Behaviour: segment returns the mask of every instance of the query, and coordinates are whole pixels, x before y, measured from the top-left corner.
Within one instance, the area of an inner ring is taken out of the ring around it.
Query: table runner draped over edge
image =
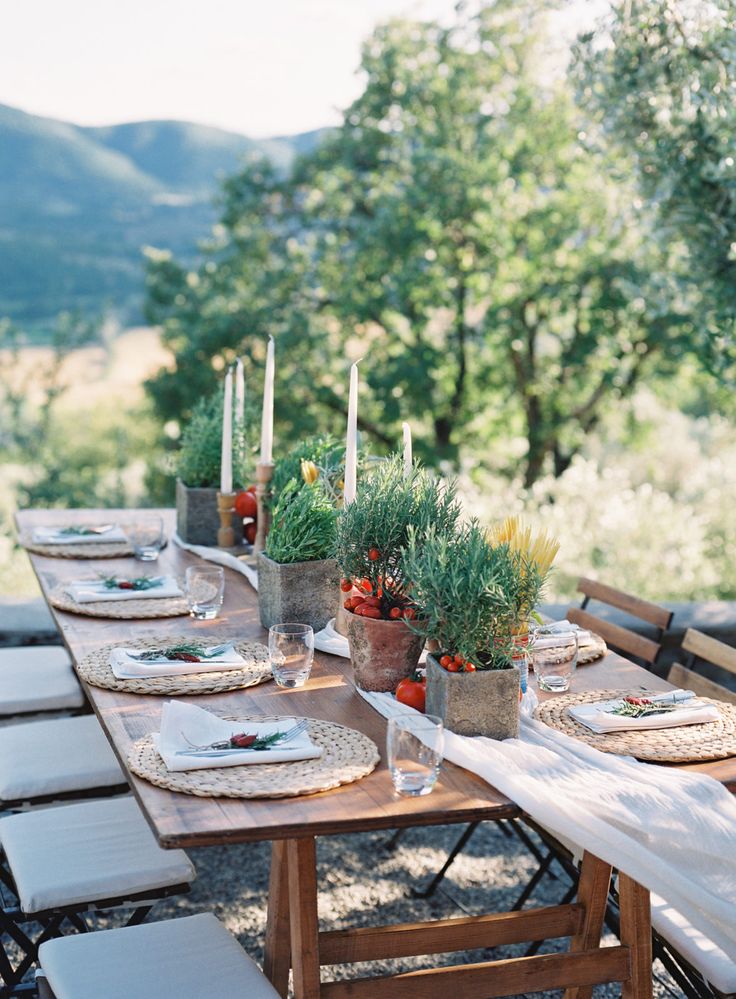
[[[237,557],[221,549],[185,543],[176,532],[173,536],[174,543],[181,548],[203,559],[225,567],[228,567],[244,575],[254,589],[258,591],[258,579],[257,570],[252,566],[247,564]]]
[[[601,752],[522,714],[520,738],[500,742],[484,738],[467,738],[446,731],[445,758],[485,779],[554,835],[577,844],[618,869],[670,903],[736,962],[736,799],[716,779]],[[396,701],[391,695],[359,692],[384,718],[414,711]]]

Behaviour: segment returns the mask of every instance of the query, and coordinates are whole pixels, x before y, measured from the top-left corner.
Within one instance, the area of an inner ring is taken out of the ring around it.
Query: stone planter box
[[[309,624],[315,632],[323,629],[330,620],[336,616],[340,601],[340,574],[336,560],[332,559],[293,563],[277,563],[262,552],[258,555],[258,591],[260,618],[263,627],[267,629],[278,623],[296,623]]]
[[[206,546],[217,546],[217,533],[220,523],[217,507],[217,489],[209,487],[195,488],[186,486],[181,480],[177,478],[176,493],[177,532],[182,540],[188,543]],[[243,519],[233,514],[232,521],[235,537],[235,546],[243,543]]]
[[[519,731],[519,706],[520,672],[516,669],[478,671],[471,673],[451,673],[442,668],[432,654],[428,654],[426,660],[427,672],[426,713],[439,716],[448,730],[460,735],[474,736],[479,735],[499,740],[518,737]]]
[[[344,617],[347,627],[347,633],[356,686],[366,691],[383,692],[394,692],[400,680],[410,675],[416,667],[424,644],[424,639],[410,630],[403,620],[377,620],[358,616],[348,612]]]

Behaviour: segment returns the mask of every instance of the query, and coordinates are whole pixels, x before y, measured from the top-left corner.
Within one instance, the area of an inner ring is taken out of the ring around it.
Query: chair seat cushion
[[[78,708],[84,704],[84,695],[74,673],[68,652],[60,646],[33,646],[25,648],[0,649],[0,714],[4,715],[28,712]]]
[[[194,868],[182,850],[164,850],[159,847],[134,798],[126,797],[77,803],[53,808],[41,809],[0,818],[0,841],[15,881],[21,908],[26,913],[135,894],[191,881],[195,875]]]
[[[651,915],[653,928],[672,945],[675,950],[705,978],[707,982],[721,992],[727,994],[736,993],[736,963],[710,940],[690,924],[681,913],[659,896],[651,894]]]
[[[278,999],[278,994],[255,964],[213,914],[203,913],[182,918],[55,939],[43,943],[39,951],[40,964],[57,999],[166,999],[222,999],[226,997],[243,997],[249,999]]]
[[[0,801],[7,801],[31,799],[47,795],[112,786],[125,783],[125,778],[103,731],[94,715],[53,719],[20,723],[0,728]]]

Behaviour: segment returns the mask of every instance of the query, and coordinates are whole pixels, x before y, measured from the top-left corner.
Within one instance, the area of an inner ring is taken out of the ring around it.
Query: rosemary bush
[[[223,392],[219,391],[199,402],[195,408],[190,422],[183,431],[175,465],[176,473],[185,485],[192,487],[220,487],[221,451],[223,416]],[[233,421],[233,489],[243,488],[248,475],[248,452],[244,426]]]
[[[515,623],[524,590],[520,561],[506,544],[493,545],[476,521],[449,533],[434,529],[423,535],[411,529],[401,561],[402,573],[411,583],[411,598],[417,610],[417,620],[410,622],[410,627],[418,633],[439,643],[441,653],[458,654],[482,669],[501,669],[510,667]]]
[[[385,609],[405,596],[411,577],[405,573],[402,557],[412,529],[415,545],[420,546],[422,541],[432,529],[440,536],[454,532],[460,513],[460,506],[455,496],[455,486],[434,478],[415,466],[410,476],[405,477],[402,455],[394,455],[365,473],[359,481],[355,500],[340,512],[337,523],[337,558],[343,575],[350,579],[369,579],[374,594],[382,587]]]
[[[337,512],[333,502],[319,481],[311,485],[307,485],[293,478],[282,488],[277,504],[272,513],[272,520],[267,540],[266,555],[274,561],[280,563],[293,563],[319,560],[334,557]]]

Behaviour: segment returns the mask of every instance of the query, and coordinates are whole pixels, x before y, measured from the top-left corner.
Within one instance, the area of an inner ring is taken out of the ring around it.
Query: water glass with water
[[[269,651],[272,674],[277,685],[286,688],[297,688],[304,685],[310,674],[312,665],[314,648],[314,633],[311,626],[298,623],[285,623],[272,626],[269,630]]]
[[[444,730],[441,718],[430,715],[409,715],[389,718],[387,738],[387,759],[394,787],[398,793],[411,796],[422,796],[430,793],[437,781],[443,757],[444,743]]]
[[[138,561],[156,561],[164,542],[163,518],[157,514],[143,514],[131,525],[126,527],[126,533],[133,548],[134,556]]]
[[[532,647],[531,662],[540,689],[550,692],[565,692],[569,690],[578,657],[578,642],[576,630],[562,631],[551,631],[541,627],[534,631],[531,643]]]
[[[224,595],[224,571],[222,567],[216,566],[200,566],[188,566],[185,576],[185,590],[191,617],[200,620],[211,620],[217,617],[222,606]]]

